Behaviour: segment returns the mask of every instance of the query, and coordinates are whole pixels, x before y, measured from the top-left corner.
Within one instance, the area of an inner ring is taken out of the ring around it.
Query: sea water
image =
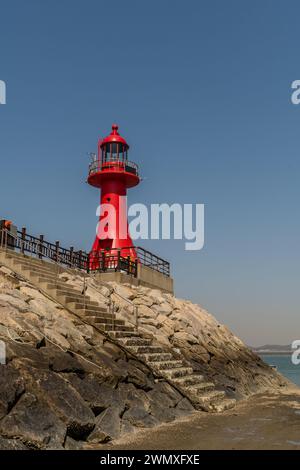
[[[291,381],[300,386],[300,365],[293,364],[292,359],[292,355],[261,355],[262,359],[268,364],[276,366],[278,371],[279,372],[286,377]]]

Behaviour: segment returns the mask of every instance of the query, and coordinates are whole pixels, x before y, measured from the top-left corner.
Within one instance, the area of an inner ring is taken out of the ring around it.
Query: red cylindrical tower
[[[99,221],[96,238],[93,245],[91,255],[91,262],[95,263],[101,253],[114,254],[120,249],[123,257],[130,257],[131,260],[135,261],[137,257],[128,229],[126,199],[127,189],[138,185],[140,181],[137,164],[128,161],[128,154],[129,146],[124,138],[119,135],[117,125],[113,125],[111,134],[98,142],[98,151],[89,167],[88,183],[94,187],[101,188],[100,211]],[[115,221],[108,218],[109,210],[114,217]]]

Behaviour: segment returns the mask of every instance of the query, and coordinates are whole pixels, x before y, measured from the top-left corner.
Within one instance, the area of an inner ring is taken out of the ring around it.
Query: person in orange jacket
[[[5,220],[4,223],[4,228],[8,230],[9,231],[12,225],[12,221],[8,220]]]

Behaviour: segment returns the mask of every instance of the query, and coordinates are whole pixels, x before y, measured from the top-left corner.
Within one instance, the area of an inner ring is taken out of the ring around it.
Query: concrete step
[[[40,270],[57,273],[57,267],[60,275],[67,273],[77,275],[81,273],[81,271],[59,264],[58,265],[54,262],[43,260],[38,260],[37,258],[29,257],[17,256],[10,256],[11,260],[24,265],[32,267],[33,269]],[[82,279],[83,275],[84,271],[82,271]]]
[[[34,282],[43,283],[48,282],[54,284],[52,283],[57,283],[58,278],[57,277],[57,276],[54,272],[50,271],[49,272],[44,270],[36,270],[32,267],[25,268],[23,265],[18,262],[14,263],[8,263],[11,265],[11,269],[15,269],[21,273],[24,277],[30,278],[34,278]]]
[[[78,305],[78,308],[87,309],[92,309],[97,307],[98,306],[96,302],[92,304],[91,305],[91,301],[86,301],[85,303],[83,299],[79,294],[79,296],[67,294],[64,294],[56,293],[55,296],[59,301],[60,302],[66,304],[74,304]]]
[[[212,408],[210,411],[217,413],[220,413],[232,408],[236,405],[236,401],[235,399],[225,398],[219,402],[215,403],[212,404]]]
[[[122,344],[125,346],[149,346],[152,344],[152,340],[139,337],[134,338],[128,337],[124,337],[126,338],[119,338],[121,344]],[[142,357],[145,356],[156,356],[154,355],[146,355],[142,354],[138,356],[145,360],[147,360],[147,358]]]
[[[63,272],[60,266],[56,264],[44,264],[36,263],[31,259],[32,260],[27,260],[15,258],[12,258],[11,260],[13,264],[17,266],[21,266],[25,268],[29,268],[33,270],[40,271],[48,272],[52,272],[56,273],[59,268],[59,272]]]
[[[75,299],[79,301],[84,303],[84,298],[86,303],[87,304],[92,302],[90,298],[91,297],[86,296],[86,297],[78,291],[72,290],[74,291],[67,290],[57,289],[54,287],[53,286],[53,291],[54,289],[56,290],[56,294],[60,296],[65,296],[69,298]]]
[[[47,280],[48,278],[49,282],[53,282],[54,279],[57,284],[68,285],[66,282],[61,279],[55,270],[36,269],[30,266],[26,267],[21,266],[22,273],[23,272],[30,272],[30,274],[36,277],[38,276]]]
[[[115,323],[110,320],[108,321],[110,322],[103,322],[98,319],[97,321],[92,322],[90,323],[94,325],[103,331],[107,331],[108,333],[116,331],[121,332],[125,332],[128,334],[135,332],[134,327],[123,324]]]
[[[203,381],[198,384],[195,384],[191,386],[185,387],[184,388],[187,392],[198,395],[200,395],[206,392],[211,391],[215,389],[215,384],[211,382],[207,382]]]
[[[133,326],[122,325],[116,324],[115,326],[112,322],[112,324],[103,323],[99,322],[95,322],[95,325],[100,328],[106,331],[124,331],[130,333],[135,331]]]
[[[108,334],[109,336],[118,340],[118,341],[125,338],[135,339],[133,338],[138,337],[139,337],[139,333],[137,332],[131,332],[121,331],[115,330],[117,331],[109,331]],[[131,352],[128,346],[125,347]],[[120,344],[122,344],[121,341],[120,342]]]
[[[60,282],[56,283],[55,281],[55,284],[51,283],[47,284],[47,288],[52,289],[50,288],[54,288],[58,290],[58,291],[62,291],[72,293],[76,293],[82,295],[83,295],[82,292],[84,290],[79,288],[77,289],[64,282]],[[90,298],[87,294],[86,297],[86,298]]]
[[[38,282],[43,283],[41,282],[54,284],[58,286],[61,281],[59,281],[59,280],[55,274],[47,274],[35,273],[34,271],[30,271],[30,275],[36,279],[37,279]],[[26,271],[21,271],[24,272]]]
[[[168,361],[172,360],[173,357],[171,353],[163,353],[157,354],[153,353],[155,354],[138,354],[138,357],[142,359],[143,361],[151,363],[151,362],[155,363],[161,361]],[[151,342],[148,344],[151,344],[152,340],[148,340]]]
[[[224,391],[213,390],[201,395],[197,395],[196,403],[204,408],[209,409],[212,405],[213,404],[219,402],[224,399],[225,395]]]
[[[86,321],[87,320],[93,322],[99,320],[108,320],[108,322],[112,322],[117,320],[110,314],[108,313],[87,313],[89,314],[85,314]],[[125,321],[119,320],[117,321],[122,321],[123,323],[120,324],[124,324],[124,322]],[[104,321],[103,321],[104,323],[106,322]],[[108,312],[107,310],[106,312]]]
[[[50,276],[52,277],[56,275],[52,270],[43,269],[37,268],[26,263],[26,264],[21,262],[17,260],[10,260],[10,263],[13,269],[15,268],[23,273],[29,272],[33,274],[38,274]]]
[[[100,323],[116,326],[116,325],[121,326],[125,326],[125,321],[121,320],[114,319],[111,317],[108,318],[91,316],[86,315],[85,318],[92,323],[96,324],[96,325]],[[116,327],[112,328],[115,329],[115,328]]]
[[[34,269],[38,270],[51,271],[56,273],[58,268],[60,274],[69,272],[75,273],[76,271],[70,268],[68,268],[60,264],[57,265],[55,262],[52,262],[43,260],[39,260],[36,258],[30,257],[14,256],[13,256],[9,258],[14,262],[19,263],[25,266],[31,267]]]
[[[20,253],[16,251],[11,251],[7,252],[7,257],[15,259],[20,259],[26,261],[31,261],[38,263],[43,263],[48,264],[47,260],[46,262],[45,259],[45,258],[41,260],[39,258]],[[49,262],[50,264],[50,261]]]
[[[83,297],[83,286],[77,288],[65,282],[59,282],[59,279],[58,282],[55,282],[55,287],[59,290],[82,295]],[[53,283],[49,283],[49,285],[53,285]],[[86,299],[88,297],[87,293],[86,295]]]
[[[15,259],[14,261],[13,259],[13,264],[18,267],[25,271],[31,271],[35,273],[45,274],[56,275],[56,271],[55,266],[53,268],[43,267],[38,266],[28,262],[18,261],[20,260]]]
[[[164,350],[160,347],[156,346],[150,346],[146,345],[148,346],[127,346],[127,349],[133,353],[133,354],[152,353],[162,353],[163,351]]]
[[[76,308],[82,308],[87,310],[88,309],[93,309],[94,307],[98,307],[99,304],[98,303],[94,301],[90,301],[84,302],[82,296],[72,295],[58,295],[62,300],[63,302],[72,304],[71,303],[76,305]]]
[[[204,379],[204,375],[192,374],[191,375],[187,375],[183,377],[179,377],[174,379],[174,382],[177,386],[181,387],[185,387],[201,383]]]
[[[100,307],[82,308],[84,307],[83,304],[79,303],[74,303],[74,306],[73,304],[69,304],[68,306],[71,310],[72,309],[76,310],[77,313],[81,315],[95,316],[99,315],[101,316],[104,314],[108,314],[108,308],[102,307],[98,306]]]
[[[165,376],[169,379],[173,379],[178,377],[182,377],[187,375],[192,374],[193,370],[192,367],[178,367],[180,368],[171,369],[167,369],[162,371]]]
[[[168,370],[172,369],[181,368],[183,367],[183,365],[182,361],[178,360],[171,360],[165,361],[161,360],[159,361],[149,362],[150,367],[161,370]]]
[[[36,267],[41,267],[49,269],[54,269],[55,266],[56,268],[56,264],[49,261],[41,260],[37,258],[25,256],[20,254],[14,253],[7,253],[7,258],[12,261],[17,261],[22,263],[29,264]]]

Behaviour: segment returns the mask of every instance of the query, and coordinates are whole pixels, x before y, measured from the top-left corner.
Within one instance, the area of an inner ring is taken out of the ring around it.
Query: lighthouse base
[[[141,264],[138,264],[137,269],[137,273],[136,277],[130,275],[123,272],[116,272],[112,271],[108,272],[98,272],[95,274],[96,278],[103,282],[107,282],[111,281],[123,284],[129,284],[133,286],[139,286],[139,285],[152,288],[153,289],[158,289],[164,292],[174,294],[174,283],[172,278]]]

